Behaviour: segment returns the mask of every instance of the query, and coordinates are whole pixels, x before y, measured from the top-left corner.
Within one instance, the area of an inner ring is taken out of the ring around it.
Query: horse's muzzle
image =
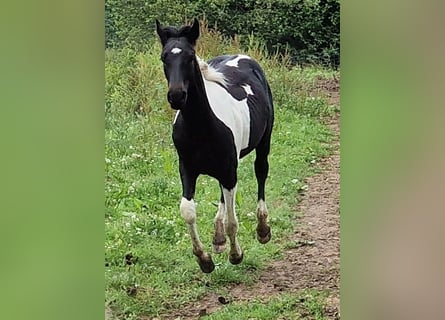
[[[167,99],[170,104],[172,108],[177,110],[179,109],[185,104],[187,96],[187,92],[185,90],[181,89],[170,89],[167,95]]]

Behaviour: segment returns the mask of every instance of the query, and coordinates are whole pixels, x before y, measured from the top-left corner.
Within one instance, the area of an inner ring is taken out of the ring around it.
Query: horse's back
[[[227,83],[227,91],[236,99],[241,100],[249,97],[249,95],[253,96],[256,94],[264,97],[266,103],[268,103],[268,96],[269,94],[267,81],[264,72],[259,64],[252,58],[246,55],[240,54],[234,55],[224,55],[211,59],[208,63],[219,72],[223,74]]]
[[[255,60],[248,56],[240,54],[235,55],[225,55],[216,57],[208,62],[215,69],[223,74],[226,80],[226,91],[234,98],[239,101],[245,101],[249,110],[249,128],[249,137],[247,145],[245,144],[240,156],[242,156],[248,153],[260,143],[266,133],[269,137],[273,124],[274,115],[272,97],[269,86],[262,68]]]

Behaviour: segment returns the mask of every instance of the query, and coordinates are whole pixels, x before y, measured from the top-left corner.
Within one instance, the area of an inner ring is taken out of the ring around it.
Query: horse
[[[243,259],[243,252],[237,239],[238,223],[235,207],[235,200],[237,189],[237,169],[240,159],[255,149],[256,153],[254,168],[258,185],[257,220],[257,240],[264,245],[271,239],[271,231],[268,221],[268,212],[265,200],[265,183],[269,169],[268,159],[274,118],[272,94],[264,72],[258,63],[249,56],[241,54],[220,56],[205,62],[195,55],[195,47],[199,34],[199,21],[195,18],[193,24],[177,28],[169,26],[162,27],[156,18],[156,30],[162,45],[161,59],[168,86],[167,100],[176,113],[173,123],[172,139],[177,152],[179,163],[179,172],[182,185],[182,197],[179,208],[190,234],[193,252],[203,273],[211,273],[215,267],[210,254],[206,252],[199,236],[196,223],[196,209],[194,198],[197,177],[202,174],[215,178],[219,183],[221,194],[214,222],[213,250],[217,255],[226,249],[226,233],[230,241],[229,261],[233,264],[239,264]]]

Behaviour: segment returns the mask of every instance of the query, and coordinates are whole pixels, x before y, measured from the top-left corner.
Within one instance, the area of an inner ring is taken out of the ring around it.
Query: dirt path
[[[329,120],[328,124],[335,134],[334,145],[335,151],[331,156],[320,161],[319,166],[321,173],[308,178],[306,182],[308,188],[296,210],[301,214],[297,221],[295,233],[290,237],[291,242],[296,244],[294,248],[286,250],[284,259],[272,262],[262,273],[259,280],[252,286],[247,286],[243,284],[229,286],[228,290],[233,301],[241,302],[261,298],[267,299],[273,296],[288,292],[297,293],[304,289],[315,289],[329,292],[323,315],[329,319],[340,319],[339,279],[340,271],[340,216],[339,212],[340,186],[340,117],[338,113],[334,118]],[[173,314],[162,319],[198,319],[200,315],[209,314],[223,308],[216,294],[210,293],[199,301],[181,309],[180,314]],[[319,80],[315,93],[328,94],[329,103],[339,106],[339,80]]]

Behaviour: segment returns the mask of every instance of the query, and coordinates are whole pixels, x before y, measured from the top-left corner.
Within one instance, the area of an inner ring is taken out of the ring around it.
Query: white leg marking
[[[196,221],[196,208],[193,199],[189,200],[183,197],[180,206],[180,210],[181,214],[188,226],[189,231],[193,247],[193,251],[195,255],[200,256],[203,254],[203,246],[200,240],[197,228]]]
[[[233,189],[229,190],[223,188],[223,194],[225,202],[226,209],[227,215],[226,231],[230,239],[231,248],[230,253],[231,256],[237,256],[237,257],[241,256],[242,252],[240,247],[236,236],[238,228],[238,221],[236,216],[235,207],[235,198],[237,187],[236,184]]]
[[[213,240],[213,249],[215,253],[220,253],[224,251],[226,247],[225,234],[225,229],[226,219],[227,219],[225,206],[224,204],[220,202],[218,206],[218,210],[217,212],[214,220],[215,232]]]
[[[220,221],[224,223],[225,221],[226,213],[225,209],[225,205],[224,204],[220,202],[218,206],[218,210],[214,220],[214,222]]]
[[[267,217],[267,207],[265,201],[261,199],[261,200],[258,201],[257,210],[258,213],[256,214],[260,215],[261,213],[263,216],[265,212]]]
[[[183,197],[181,201],[180,207],[180,211],[182,216],[187,224],[192,224],[196,222],[196,209],[195,204],[193,199],[189,200]]]
[[[257,230],[257,238],[259,242],[263,244],[267,243],[270,239],[271,238],[270,227],[267,222],[268,218],[268,212],[265,201],[264,200],[260,200],[258,201],[257,212],[257,223],[258,221]]]

